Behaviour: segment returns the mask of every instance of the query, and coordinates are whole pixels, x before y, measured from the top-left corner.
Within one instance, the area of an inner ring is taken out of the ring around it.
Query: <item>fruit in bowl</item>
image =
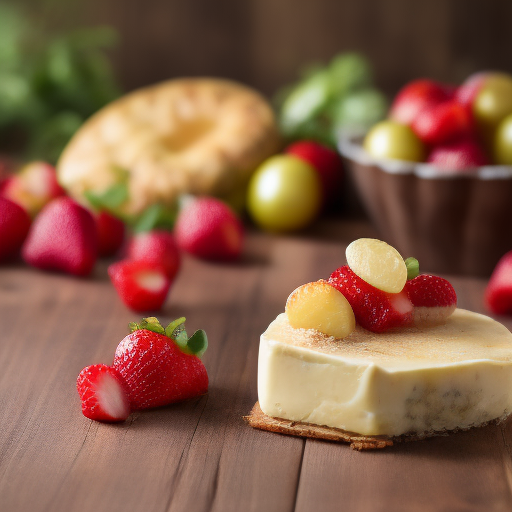
[[[341,139],[339,147],[366,210],[383,237],[403,252],[417,254],[430,271],[449,273],[488,276],[501,256],[511,248],[512,226],[507,220],[512,214],[512,95],[512,76],[496,72],[486,72],[471,76],[458,88],[426,79],[416,80],[403,87],[391,105],[388,119],[373,126],[362,140],[354,137]]]

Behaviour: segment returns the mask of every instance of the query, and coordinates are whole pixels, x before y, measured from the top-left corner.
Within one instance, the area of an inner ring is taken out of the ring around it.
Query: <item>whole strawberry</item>
[[[113,256],[120,250],[125,238],[125,226],[122,221],[108,212],[103,210],[95,214],[95,218],[98,235],[98,256],[105,257]]]
[[[493,272],[485,291],[484,300],[486,306],[493,314],[500,315],[512,314],[512,251],[509,251],[500,259]]]
[[[95,221],[91,213],[69,197],[61,197],[54,200],[45,206],[34,221],[22,249],[22,255],[27,264],[43,270],[58,271],[77,276],[86,276],[90,274],[94,266],[97,256],[97,230]]]
[[[198,396],[206,393],[208,388],[208,377],[205,367],[199,358],[207,348],[207,341],[204,331],[196,331],[192,337],[188,338],[184,326],[184,317],[172,322],[164,329],[155,318],[151,317],[138,324],[131,324],[132,333],[125,337],[116,348],[113,366],[123,378],[129,390],[129,396],[132,410],[156,407]]]
[[[185,317],[172,322],[165,328],[153,317],[142,319],[140,324],[130,323],[131,333],[120,342],[115,353],[113,365],[94,365],[84,368],[80,373],[77,380],[77,389],[82,402],[82,412],[88,418],[100,421],[112,422],[125,420],[131,411],[161,406],[205,394],[208,389],[208,376],[200,357],[207,349],[207,338],[205,332],[199,329],[189,338],[184,327]]]
[[[353,310],[357,323],[367,330],[378,333],[392,329],[406,326],[412,323],[413,307],[405,292],[393,293],[385,292],[371,285],[356,275],[346,264],[334,271],[329,278],[329,283],[341,292],[349,302]]]
[[[0,262],[6,261],[16,256],[19,252],[30,228],[31,220],[27,212],[20,206],[14,202],[6,198],[0,197]]]
[[[164,230],[154,230],[135,234],[131,240],[128,247],[127,255],[129,259],[148,262],[163,267],[166,273],[171,281],[175,277],[179,269],[181,260],[180,252],[173,235],[169,232]]]
[[[183,250],[197,257],[210,260],[229,261],[239,259],[243,248],[244,233],[241,221],[225,203],[213,197],[200,197],[187,202],[177,217],[174,231],[177,244]]]

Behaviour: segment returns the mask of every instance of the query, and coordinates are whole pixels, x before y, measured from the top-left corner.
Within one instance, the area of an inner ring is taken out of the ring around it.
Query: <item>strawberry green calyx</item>
[[[410,257],[405,260],[405,262],[407,270],[407,280],[409,280],[413,279],[419,275],[419,263],[417,259],[412,257]]]
[[[167,336],[175,342],[182,352],[199,357],[203,355],[206,350],[208,345],[207,336],[204,330],[197,330],[192,336],[188,337],[185,327],[185,317],[181,317],[171,322],[164,328],[156,317],[148,317],[142,319],[140,323],[130,322],[129,327],[130,333],[143,329]]]

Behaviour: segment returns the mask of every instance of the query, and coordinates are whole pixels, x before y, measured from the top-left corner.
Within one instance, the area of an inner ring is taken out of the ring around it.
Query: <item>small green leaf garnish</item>
[[[410,257],[405,260],[405,262],[407,270],[407,280],[409,280],[413,279],[419,275],[419,263],[417,259],[412,257]]]
[[[163,334],[173,340],[182,352],[200,357],[204,354],[208,346],[207,336],[204,330],[198,330],[189,338],[185,329],[185,317],[181,317],[169,323],[165,330],[156,317],[148,317],[142,319],[140,323],[130,322],[129,327],[130,333],[143,329],[149,330],[159,334]]]
[[[117,210],[129,197],[128,182],[129,174],[127,170],[115,166],[110,169],[115,178],[115,183],[109,188],[102,192],[94,192],[90,190],[83,192],[89,202],[95,209],[100,210],[105,209],[115,214]]]
[[[199,357],[203,355],[207,348],[208,344],[207,336],[204,330],[198,330],[187,340],[187,349],[193,354]]]

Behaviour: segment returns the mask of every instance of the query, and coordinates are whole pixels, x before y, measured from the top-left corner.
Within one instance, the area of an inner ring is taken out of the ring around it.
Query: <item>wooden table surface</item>
[[[250,234],[243,263],[223,266],[187,258],[160,318],[164,321],[186,315],[188,329],[205,328],[211,345],[203,358],[210,377],[209,395],[177,405],[132,414],[126,422],[116,425],[103,424],[83,418],[74,381],[85,365],[111,362],[116,345],[127,334],[127,322],[140,318],[123,307],[107,278],[106,263],[99,264],[93,278],[85,280],[39,272],[20,265],[0,268],[0,512],[94,512],[311,511],[408,511],[512,511],[512,422],[422,441],[399,444],[385,450],[359,453],[342,444],[296,438],[254,430],[242,421],[257,399],[256,375],[259,335],[281,310],[289,293],[299,284],[324,277],[344,262],[344,246],[356,237],[373,234],[365,224],[339,223],[319,229],[320,236],[284,237]],[[476,279],[453,279],[460,306],[482,312],[482,293],[486,282]]]

